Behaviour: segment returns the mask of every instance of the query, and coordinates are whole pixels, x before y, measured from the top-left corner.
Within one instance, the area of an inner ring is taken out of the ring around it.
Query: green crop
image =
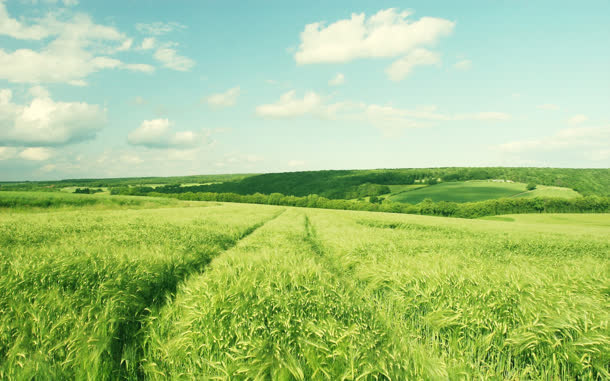
[[[183,203],[172,199],[176,207],[124,210],[110,204],[64,210],[0,212],[0,378],[13,379],[456,379],[575,379],[598,380],[610,378],[610,214],[512,215],[483,220],[226,203]]]
[[[0,369],[0,378],[39,379],[115,379],[120,376],[137,376],[141,322],[153,306],[164,302],[182,280],[190,274],[201,270],[214,256],[228,248],[278,212],[272,208],[225,206],[187,209],[164,209],[133,211],[63,212],[39,214],[0,215]]]

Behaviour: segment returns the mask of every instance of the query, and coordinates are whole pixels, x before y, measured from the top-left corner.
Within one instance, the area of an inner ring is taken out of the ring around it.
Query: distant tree
[[[370,196],[369,201],[371,203],[379,203],[379,198],[377,196],[373,195],[374,196]]]
[[[531,182],[527,184],[526,189],[530,191],[533,190],[535,190],[537,185],[535,183],[531,183]]]
[[[432,178],[428,179],[427,183],[429,184],[427,185],[436,185],[438,182],[437,178]]]

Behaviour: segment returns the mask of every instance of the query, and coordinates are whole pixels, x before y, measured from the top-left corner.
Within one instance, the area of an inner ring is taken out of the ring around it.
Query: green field
[[[496,217],[496,221],[224,203],[193,202],[132,207],[126,198],[117,197],[114,203],[53,208],[0,209],[0,378],[5,379],[298,379],[604,379],[610,377],[610,233],[610,215],[517,215]],[[93,200],[109,196],[82,196]]]
[[[84,208],[95,209],[146,208],[150,208],[172,206],[187,206],[191,204],[177,202],[176,200],[159,198],[127,196],[117,197],[101,194],[87,195],[64,192],[15,192],[5,191],[0,194],[0,211],[6,211],[13,212],[22,210],[27,211],[34,209],[44,210],[47,209],[80,209]]]
[[[560,187],[556,187],[540,185],[537,185],[536,189],[515,195],[514,197],[519,198],[526,197],[524,198],[540,197],[563,198],[573,198],[582,197],[582,195],[572,189]]]
[[[599,227],[606,228],[610,227],[610,215],[606,214],[518,214],[516,215],[492,216],[480,218],[483,220],[492,220],[510,222],[518,222],[523,224],[532,223],[540,226],[547,225],[564,225],[573,227],[579,229],[585,226],[588,227]]]
[[[469,181],[465,182],[454,182],[440,183],[435,185],[422,187],[417,186],[412,189],[398,190],[389,196],[389,200],[396,202],[400,202],[416,204],[426,199],[430,199],[433,201],[470,202],[481,201],[499,198],[510,197],[550,197],[569,198],[580,197],[579,193],[571,189],[558,187],[538,186],[534,191],[527,191],[525,183],[494,182],[490,181]]]

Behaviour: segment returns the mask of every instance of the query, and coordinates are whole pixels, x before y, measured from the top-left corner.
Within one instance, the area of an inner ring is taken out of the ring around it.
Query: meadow
[[[471,219],[214,202],[189,202],[161,199],[175,204],[131,207],[128,203],[64,208],[0,208],[0,378],[13,379],[143,379],[521,379],[575,379],[598,380],[610,378],[610,214],[527,214]],[[82,196],[103,199],[103,195]]]
[[[539,185],[533,190],[527,190],[525,183],[482,181],[467,181],[465,182],[447,182],[425,187],[417,186],[413,188],[394,192],[388,196],[389,201],[415,204],[419,203],[427,199],[429,199],[435,202],[441,201],[456,202],[460,203],[482,201],[501,198],[508,198],[512,197],[521,198],[547,197],[560,198],[570,198],[581,197],[580,193],[568,188],[554,187]]]

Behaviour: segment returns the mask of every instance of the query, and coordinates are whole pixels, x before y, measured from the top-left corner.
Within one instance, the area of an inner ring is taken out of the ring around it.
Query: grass
[[[510,183],[486,181],[469,181],[465,182],[452,182],[440,183],[432,186],[418,187],[411,190],[407,189],[399,193],[394,193],[389,196],[389,200],[396,202],[402,202],[416,204],[426,199],[430,199],[434,201],[473,202],[506,197],[556,197],[571,198],[580,196],[577,192],[567,188],[540,186],[536,190],[530,191],[526,191],[526,184],[520,183]]]
[[[528,198],[537,197],[562,198],[573,198],[582,197],[582,195],[572,189],[560,187],[556,187],[540,185],[536,185],[536,189],[513,196],[519,198],[524,197]]]
[[[515,215],[493,216],[480,218],[483,220],[495,220],[534,224],[539,225],[564,225],[568,227],[571,226],[577,229],[581,228],[584,226],[593,228],[598,227],[606,228],[610,227],[610,216],[607,214],[517,214]]]
[[[215,255],[227,249],[277,213],[278,209],[227,205],[221,207],[115,211],[87,211],[0,215],[0,362],[0,379],[99,379],[134,378],[138,376],[140,329],[141,323],[154,305],[162,303],[189,274],[200,271]]]
[[[85,208],[102,210],[107,209],[134,208],[148,208],[192,205],[197,203],[182,203],[176,200],[147,197],[125,196],[112,196],[100,194],[77,194],[61,192],[22,192],[4,191],[0,193],[0,213],[4,212],[27,211],[44,211],[50,209],[56,210],[79,209]]]
[[[483,220],[236,204],[213,204],[209,207],[122,210],[79,210],[0,214],[0,378],[17,379],[80,378],[113,379],[572,379],[598,380],[610,378],[610,241],[609,237],[610,215],[513,215]]]

